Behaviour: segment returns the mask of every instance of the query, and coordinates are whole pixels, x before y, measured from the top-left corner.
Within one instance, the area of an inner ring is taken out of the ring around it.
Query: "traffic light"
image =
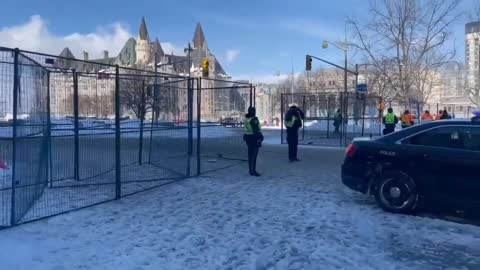
[[[208,58],[204,58],[203,60],[202,67],[203,73],[203,77],[208,77],[209,75],[209,60]]]
[[[312,67],[312,57],[310,55],[306,55],[306,69],[307,71],[311,71]]]

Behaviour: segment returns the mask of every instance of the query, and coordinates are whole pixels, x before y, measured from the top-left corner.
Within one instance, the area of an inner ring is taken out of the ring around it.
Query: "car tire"
[[[410,176],[403,172],[399,171],[388,171],[390,172],[385,172],[378,177],[376,187],[375,198],[378,204],[387,212],[407,214],[414,212],[418,204],[419,196],[415,181]]]

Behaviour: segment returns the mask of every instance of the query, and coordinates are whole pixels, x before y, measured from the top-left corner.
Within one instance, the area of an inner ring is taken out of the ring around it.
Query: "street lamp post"
[[[345,37],[345,41],[343,44],[339,45],[336,44],[328,41],[324,41],[322,45],[323,50],[324,49],[328,48],[329,44],[330,44],[344,52],[344,90],[342,102],[343,104],[343,119],[344,117],[342,128],[343,126],[344,143],[346,146],[346,137],[348,121],[348,112],[347,108],[348,104],[348,97],[347,99],[348,93],[348,44],[346,39]]]
[[[184,52],[187,54],[188,60],[188,72],[190,78],[191,75],[191,53],[193,50],[191,47],[190,41],[187,48],[184,48]]]

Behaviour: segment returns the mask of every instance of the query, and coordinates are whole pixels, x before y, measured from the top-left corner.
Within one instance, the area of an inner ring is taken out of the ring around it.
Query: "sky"
[[[344,53],[334,48],[322,49],[321,45],[324,40],[341,41],[345,35],[345,18],[350,17],[364,22],[369,19],[369,5],[367,0],[299,0],[295,1],[281,0],[253,0],[233,1],[209,0],[197,1],[185,0],[181,1],[163,0],[95,0],[72,1],[58,0],[2,0],[0,7],[0,46],[13,47],[55,54],[59,54],[64,47],[68,46],[77,58],[82,57],[81,51],[88,51],[91,57],[99,57],[105,49],[112,55],[117,55],[129,37],[137,37],[141,17],[145,16],[149,34],[152,39],[158,37],[165,51],[183,55],[183,50],[192,39],[196,23],[200,21],[210,50],[219,59],[227,73],[235,79],[250,79],[255,81],[273,82],[292,72],[302,72],[305,67],[305,54],[311,54],[341,64]],[[449,42],[457,48],[457,60],[464,60],[464,24],[469,20],[466,12],[451,30],[455,35]],[[463,0],[460,9],[465,12],[472,9],[475,0]],[[347,26],[347,37],[351,34]]]

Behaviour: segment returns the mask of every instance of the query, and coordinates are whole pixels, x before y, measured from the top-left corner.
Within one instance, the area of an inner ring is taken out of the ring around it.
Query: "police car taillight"
[[[357,146],[353,145],[355,144],[350,144],[346,149],[345,153],[345,157],[352,157],[356,151],[357,150]]]

